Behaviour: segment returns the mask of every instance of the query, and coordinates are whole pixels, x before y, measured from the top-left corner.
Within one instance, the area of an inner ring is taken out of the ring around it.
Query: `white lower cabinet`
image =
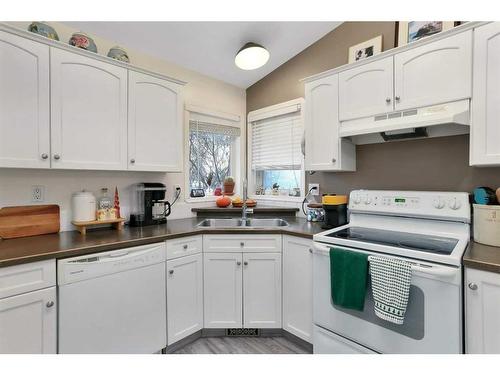
[[[243,326],[247,328],[281,328],[282,314],[281,253],[243,253],[243,310],[244,322]]]
[[[465,288],[466,308],[466,353],[477,354],[500,354],[500,274],[467,268],[466,271],[466,284]]]
[[[313,240],[306,239],[285,235],[283,237],[283,329],[292,334],[312,344],[313,329],[312,314],[313,297],[312,294],[312,252]]]
[[[0,353],[11,354],[19,353],[32,354],[55,354],[57,350],[57,300],[55,282],[56,278],[55,271],[55,261],[42,261],[32,263],[0,268]]]
[[[167,345],[171,345],[176,342],[202,329],[203,327],[203,258],[201,253],[198,254],[182,257],[167,261],[166,265],[167,275]]]
[[[242,302],[243,298],[242,293],[242,253],[204,253],[204,328],[238,328],[242,327]]]

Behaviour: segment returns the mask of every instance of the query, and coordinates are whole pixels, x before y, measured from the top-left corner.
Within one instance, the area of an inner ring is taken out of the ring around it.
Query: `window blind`
[[[213,134],[224,135],[234,137],[240,136],[241,132],[239,127],[228,126],[200,121],[196,120],[190,120],[189,127],[190,131],[194,131],[208,133]]]
[[[258,121],[252,123],[252,169],[256,170],[273,169],[277,170],[300,169],[302,164],[301,142],[303,131],[302,117],[295,112],[293,115],[282,116]]]

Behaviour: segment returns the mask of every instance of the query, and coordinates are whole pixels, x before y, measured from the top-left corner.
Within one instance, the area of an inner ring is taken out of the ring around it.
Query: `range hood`
[[[449,136],[469,133],[470,123],[470,101],[467,99],[459,101],[437,105],[401,111],[397,111],[375,116],[341,122],[339,133],[340,137],[345,138],[350,138],[354,144],[382,143],[387,141],[404,140],[419,138]]]

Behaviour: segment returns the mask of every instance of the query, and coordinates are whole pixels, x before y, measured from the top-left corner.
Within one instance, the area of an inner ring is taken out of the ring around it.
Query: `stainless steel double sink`
[[[205,219],[198,224],[199,227],[212,228],[265,228],[286,227],[290,224],[284,220],[279,218],[251,218],[244,220],[240,218],[217,218],[215,219]]]

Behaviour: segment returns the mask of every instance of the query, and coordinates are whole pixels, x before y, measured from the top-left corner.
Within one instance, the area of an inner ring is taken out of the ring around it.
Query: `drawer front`
[[[282,252],[282,240],[281,235],[243,234],[245,235],[203,235],[203,251],[206,252]]]
[[[202,252],[203,241],[201,235],[196,235],[198,236],[193,236],[176,239],[166,241],[167,255],[167,260],[178,258],[184,256],[197,254]]]
[[[45,260],[47,261],[42,261],[0,268],[0,298],[3,298],[40,289],[56,285],[56,265],[55,260]]]

